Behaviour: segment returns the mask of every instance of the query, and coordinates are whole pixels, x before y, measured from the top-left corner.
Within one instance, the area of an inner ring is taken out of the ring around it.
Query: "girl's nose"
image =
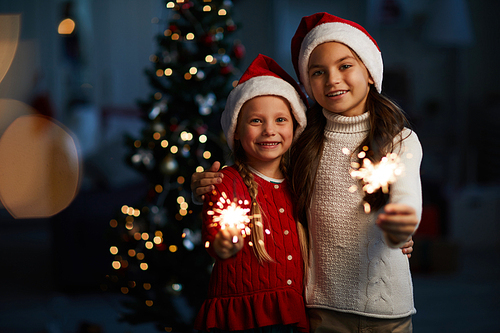
[[[263,135],[271,136],[276,134],[276,126],[273,124],[268,123],[268,124],[265,125],[263,129]]]
[[[334,85],[340,83],[341,79],[340,75],[338,72],[332,71],[328,73],[328,79],[326,83],[326,85]]]

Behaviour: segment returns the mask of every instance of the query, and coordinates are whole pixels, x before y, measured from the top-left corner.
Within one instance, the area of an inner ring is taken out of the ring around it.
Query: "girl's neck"
[[[275,178],[267,176],[263,174],[257,170],[250,166],[247,166],[250,171],[254,174],[267,181],[272,183],[279,184],[283,182],[284,180],[284,178]]]
[[[279,166],[280,166],[280,161],[278,160],[279,161],[274,161],[270,163],[247,163],[248,166],[257,171],[263,175],[274,179],[280,179],[284,178],[284,177]]]

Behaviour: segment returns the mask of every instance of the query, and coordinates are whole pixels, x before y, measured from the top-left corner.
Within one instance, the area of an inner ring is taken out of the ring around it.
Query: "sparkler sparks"
[[[213,215],[213,220],[212,227],[219,225],[221,229],[230,228],[235,228],[239,229],[244,237],[250,234],[250,229],[248,226],[250,219],[248,215],[247,215],[251,208],[242,208],[241,204],[247,206],[250,203],[246,200],[239,200],[235,199],[231,200],[227,197],[226,193],[222,192],[218,201],[214,204],[214,208],[206,213],[209,215]]]
[[[389,184],[396,182],[396,177],[402,174],[404,170],[404,165],[400,163],[400,159],[398,155],[394,153],[390,153],[383,157],[378,164],[373,164],[368,158],[364,158],[362,167],[356,170],[351,170],[351,176],[355,179],[359,179],[364,182],[363,189],[366,193],[371,194],[380,189],[386,194],[389,192]]]

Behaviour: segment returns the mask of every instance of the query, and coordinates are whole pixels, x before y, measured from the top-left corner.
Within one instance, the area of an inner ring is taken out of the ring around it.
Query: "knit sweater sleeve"
[[[420,167],[423,155],[421,144],[415,132],[405,128],[396,139],[397,144],[395,151],[400,158],[400,163],[404,164],[404,171],[391,186],[390,193],[390,203],[405,204],[415,209],[419,223],[422,215],[422,194],[420,172]],[[396,248],[401,246],[405,243],[394,244],[388,241],[386,236],[386,241],[389,246]],[[419,224],[417,224],[413,233],[417,230]]]

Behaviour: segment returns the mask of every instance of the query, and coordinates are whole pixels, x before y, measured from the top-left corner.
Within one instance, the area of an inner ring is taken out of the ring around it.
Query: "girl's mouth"
[[[279,144],[279,142],[260,142],[262,143],[258,143],[258,145],[265,146],[275,146]]]
[[[340,90],[342,91],[337,91],[328,93],[327,96],[328,97],[334,97],[342,95],[348,92],[346,91],[348,90]]]

